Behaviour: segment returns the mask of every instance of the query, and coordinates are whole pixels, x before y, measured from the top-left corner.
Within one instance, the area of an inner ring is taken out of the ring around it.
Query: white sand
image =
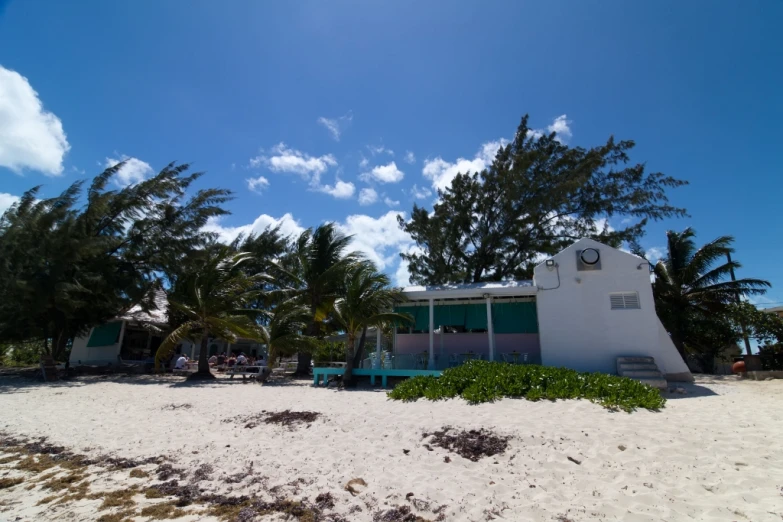
[[[741,521],[783,520],[783,381],[739,382],[732,378],[696,381],[684,395],[673,394],[662,412],[611,413],[586,401],[534,402],[513,399],[471,407],[462,401],[402,403],[388,400],[384,392],[369,390],[344,392],[305,385],[260,385],[222,380],[205,386],[183,386],[176,381],[139,377],[86,380],[50,385],[21,385],[17,379],[0,379],[0,430],[12,435],[45,436],[51,441],[81,451],[130,457],[173,456],[176,465],[193,469],[201,463],[213,464],[219,475],[240,473],[252,461],[255,473],[269,478],[265,484],[209,482],[215,490],[251,495],[262,489],[304,479],[297,499],[330,490],[337,500],[335,511],[352,520],[371,520],[376,510],[407,504],[406,493],[413,493],[421,515],[435,520],[430,510],[444,504],[446,520],[567,520],[678,521],[682,520]],[[452,453],[448,464],[445,449],[425,450],[420,434],[448,425],[467,429],[485,427],[514,437],[506,454],[472,463]],[[96,520],[96,500],[75,506],[34,506],[47,493],[22,487],[0,490],[0,520]],[[263,424],[251,429],[222,420],[262,410],[314,410],[324,415],[310,426],[294,430]],[[342,488],[348,480],[359,476],[369,484],[356,498]],[[163,411],[168,404],[192,404],[191,410]],[[118,485],[138,483],[139,479],[119,479]],[[2,465],[0,477],[17,473]],[[359,505],[363,511],[348,514],[351,507]],[[291,487],[282,490],[293,496]]]

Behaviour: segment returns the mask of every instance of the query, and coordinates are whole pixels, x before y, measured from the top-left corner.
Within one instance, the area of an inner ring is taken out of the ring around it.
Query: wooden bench
[[[269,367],[264,366],[235,366],[228,369],[226,374],[230,375],[230,379],[233,379],[235,375],[241,375],[244,381],[247,377],[258,380],[260,382],[265,382],[269,375],[269,371],[263,371]]]
[[[352,370],[353,375],[362,376],[369,376],[372,385],[374,385],[378,376],[381,376],[381,383],[383,388],[387,388],[387,377],[408,377],[429,375],[439,377],[442,372],[435,370],[419,370],[397,369],[370,369],[363,368]],[[317,367],[313,368],[314,382],[314,386],[318,386],[322,376],[324,385],[327,385],[329,375],[343,375],[346,369],[342,368]]]

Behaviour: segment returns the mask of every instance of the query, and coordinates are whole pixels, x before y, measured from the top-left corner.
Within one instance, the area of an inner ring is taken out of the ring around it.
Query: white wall
[[[648,264],[640,258],[589,239],[581,239],[553,257],[559,268],[550,270],[543,263],[534,269],[535,283],[539,288],[537,303],[542,362],[546,366],[561,366],[583,371],[597,371],[616,374],[616,358],[620,356],[652,356],[663,373],[673,380],[692,379],[690,372],[662,327],[655,311]],[[609,297],[610,292],[625,292],[638,291],[641,309],[611,311]],[[577,271],[576,251],[594,247],[600,251],[601,269],[596,271]]]
[[[109,346],[87,347],[88,342],[92,333],[92,328],[85,336],[74,338],[70,356],[70,366],[87,365],[104,365],[117,363],[124,334],[125,322],[123,324],[118,343]]]

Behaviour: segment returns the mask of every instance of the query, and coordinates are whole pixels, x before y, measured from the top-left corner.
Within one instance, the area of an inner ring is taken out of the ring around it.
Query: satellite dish
[[[592,248],[588,248],[583,250],[580,254],[580,258],[583,263],[591,266],[597,264],[600,259],[600,255],[597,249]]]

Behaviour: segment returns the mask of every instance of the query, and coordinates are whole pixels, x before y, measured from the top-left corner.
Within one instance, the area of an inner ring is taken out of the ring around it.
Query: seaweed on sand
[[[507,449],[510,437],[497,435],[487,429],[455,431],[451,426],[445,426],[440,430],[430,433],[424,433],[423,438],[431,437],[429,443],[447,450],[475,462],[481,458],[501,454]]]

